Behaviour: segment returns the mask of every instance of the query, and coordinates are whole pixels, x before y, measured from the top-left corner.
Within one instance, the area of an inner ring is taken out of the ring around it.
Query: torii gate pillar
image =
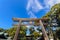
[[[18,40],[18,36],[20,29],[21,24],[21,20],[20,19],[18,26],[14,37],[13,40]]]
[[[47,32],[46,32],[42,22],[41,20],[39,21],[42,29],[43,37],[44,35],[44,40],[49,40],[47,34]]]

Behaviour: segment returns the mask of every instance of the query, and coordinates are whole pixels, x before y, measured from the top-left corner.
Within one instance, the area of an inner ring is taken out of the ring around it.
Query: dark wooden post
[[[13,40],[17,40],[18,39],[18,35],[20,30],[21,23],[21,19],[19,22],[19,25],[18,26],[14,37]]]
[[[49,40],[47,34],[43,25],[42,21],[41,20],[39,21],[42,29],[43,37],[44,35],[44,40]]]

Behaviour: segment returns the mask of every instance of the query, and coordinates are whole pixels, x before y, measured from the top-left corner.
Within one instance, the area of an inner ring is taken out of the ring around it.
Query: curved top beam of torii
[[[32,21],[39,20],[46,21],[50,19],[46,18],[40,18],[42,19],[38,18],[12,18],[14,22],[15,21],[19,22],[20,20],[23,21]]]

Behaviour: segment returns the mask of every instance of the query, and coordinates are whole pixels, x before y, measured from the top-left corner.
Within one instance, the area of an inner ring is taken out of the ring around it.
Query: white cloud
[[[60,0],[44,0],[45,5],[44,3],[45,7],[46,8],[50,8],[54,5],[60,3]]]
[[[60,0],[55,0],[56,5],[58,3],[60,3]]]
[[[38,0],[28,0],[28,3],[26,9],[28,13],[28,14],[30,17],[31,18],[37,18],[37,16],[35,16],[35,12],[36,13],[42,9],[43,9],[43,5],[42,7],[41,2],[40,4]]]
[[[34,1],[36,2],[33,2],[32,9],[34,12],[37,12],[41,10],[42,8],[43,10],[43,7],[39,1],[37,0]]]
[[[37,12],[42,9],[43,9],[43,7],[39,1],[37,0],[29,0],[26,8],[28,12],[31,8],[32,11]]]
[[[37,18],[33,12],[29,11],[28,14],[30,17],[31,18]]]
[[[44,3],[45,7],[43,8],[50,8],[54,5],[54,1],[52,0],[44,0]]]

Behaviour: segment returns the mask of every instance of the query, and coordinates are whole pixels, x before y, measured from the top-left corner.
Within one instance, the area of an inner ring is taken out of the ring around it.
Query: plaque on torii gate
[[[18,25],[16,24],[13,25],[17,25],[18,26],[14,37],[13,40],[17,40],[18,39],[18,35],[20,30],[20,26],[28,25],[41,26],[42,31],[44,39],[45,40],[49,40],[47,34],[45,30],[44,25],[47,25],[47,23],[45,23],[41,22],[46,20],[47,21],[49,19],[45,18],[41,19],[33,18],[13,18],[13,21],[18,22],[19,22]],[[21,22],[30,22],[30,24],[21,24]],[[38,22],[36,24],[32,24],[32,22]]]

